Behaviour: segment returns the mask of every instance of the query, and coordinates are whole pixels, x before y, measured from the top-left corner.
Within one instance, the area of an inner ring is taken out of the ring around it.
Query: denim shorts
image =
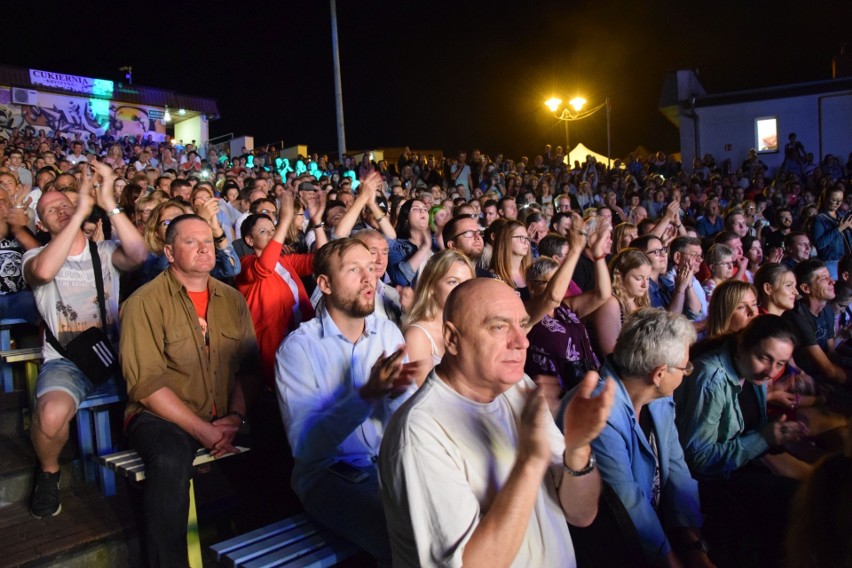
[[[63,358],[48,360],[42,366],[37,379],[36,390],[36,398],[41,397],[45,393],[56,390],[65,392],[73,398],[76,409],[85,398],[94,395],[116,394],[118,390],[114,377],[99,385],[94,385],[86,375],[70,360]]]

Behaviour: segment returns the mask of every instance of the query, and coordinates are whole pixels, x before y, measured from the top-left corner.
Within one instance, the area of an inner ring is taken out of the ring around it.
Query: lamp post
[[[608,96],[603,103],[587,110],[583,110],[587,102],[583,97],[575,97],[563,106],[563,101],[555,96],[545,101],[545,104],[554,115],[555,118],[563,122],[565,126],[566,148],[565,152],[566,156],[570,156],[570,149],[568,123],[574,121],[581,120],[593,114],[602,108],[606,107],[607,135],[607,167],[609,170],[610,164],[611,145],[610,122],[610,105]]]

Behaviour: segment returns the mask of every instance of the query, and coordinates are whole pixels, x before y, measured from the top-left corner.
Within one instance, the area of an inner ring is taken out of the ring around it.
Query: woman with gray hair
[[[711,566],[700,530],[702,524],[697,483],[693,480],[687,467],[675,424],[675,406],[671,397],[674,391],[693,370],[689,357],[689,346],[695,339],[694,327],[684,316],[654,308],[642,308],[627,319],[617,339],[613,354],[608,357],[601,370],[601,387],[608,378],[616,383],[615,401],[606,426],[592,445],[601,477],[616,493],[636,528],[644,558],[648,566]]]

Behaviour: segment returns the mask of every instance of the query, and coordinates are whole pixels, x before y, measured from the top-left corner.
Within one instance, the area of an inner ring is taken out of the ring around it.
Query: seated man
[[[390,565],[390,550],[375,465],[384,428],[391,415],[413,390],[411,376],[401,376],[405,342],[399,328],[390,320],[378,318],[374,313],[376,284],[375,265],[369,248],[360,240],[347,238],[330,242],[321,248],[314,257],[314,269],[323,298],[316,318],[304,323],[284,340],[277,353],[276,382],[283,421],[295,462],[291,483],[307,513],[325,526],[363,548],[383,564]]]
[[[794,309],[784,313],[783,317],[797,329],[799,336],[799,342],[794,352],[794,358],[801,369],[819,381],[828,381],[840,384],[847,384],[847,369],[852,368],[852,360],[835,352],[835,332],[833,311],[827,303],[835,298],[834,283],[825,264],[820,259],[809,259],[798,263],[794,269],[798,289],[801,296]]]
[[[44,194],[38,202],[39,228],[51,235],[48,245],[30,250],[24,254],[22,264],[24,279],[32,288],[37,308],[55,342],[46,341],[43,348],[44,362],[37,378],[35,411],[31,432],[34,448],[41,467],[37,471],[30,512],[37,518],[56,515],[61,511],[59,488],[60,472],[58,460],[62,449],[68,439],[70,423],[82,401],[97,390],[115,392],[116,384],[111,380],[96,386],[71,360],[60,354],[54,344],[64,348],[88,328],[99,327],[106,333],[113,345],[117,345],[119,272],[136,269],[148,255],[144,243],[130,220],[117,208],[113,193],[114,173],[107,165],[99,163],[95,165],[102,178],[96,200],[111,218],[118,240],[105,240],[97,245],[104,289],[104,307],[106,321],[102,321],[98,306],[91,247],[80,227],[91,212],[94,202],[92,192],[93,182],[85,165],[82,185],[76,209],[64,192],[52,191]]]
[[[215,457],[234,452],[233,439],[247,412],[247,398],[253,385],[246,380],[257,377],[257,343],[249,309],[240,293],[210,276],[215,260],[212,231],[207,221],[196,215],[182,215],[172,220],[166,232],[164,252],[169,261],[170,267],[136,292],[124,304],[122,310],[121,362],[128,389],[128,402],[125,422],[131,444],[142,457],[146,470],[143,503],[148,561],[153,566],[187,566],[186,527],[189,509],[189,482],[194,473],[192,464],[196,451],[202,447],[210,449]]]
[[[693,480],[686,464],[675,424],[675,408],[670,396],[691,371],[688,346],[695,340],[695,331],[684,317],[654,309],[642,309],[628,319],[621,331],[613,354],[608,358],[601,371],[602,377],[611,378],[616,387],[615,402],[605,428],[592,443],[601,476],[617,494],[636,528],[647,566],[677,566],[679,560],[690,566],[709,566],[699,528],[702,524],[697,483]]]
[[[526,328],[529,317],[516,293],[502,282],[491,279],[472,279],[458,286],[449,296],[444,313],[445,356],[420,389],[390,422],[380,454],[382,489],[395,566],[575,566],[576,561],[568,523],[585,527],[595,519],[601,484],[589,444],[603,428],[613,402],[614,384],[610,380],[600,396],[589,397],[598,380],[598,374],[590,371],[564,416],[566,435],[560,435],[542,396],[523,372],[527,347]]]

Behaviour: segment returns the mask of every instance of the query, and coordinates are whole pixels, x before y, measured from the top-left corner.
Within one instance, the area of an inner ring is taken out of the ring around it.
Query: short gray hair
[[[622,328],[614,349],[613,359],[624,377],[646,377],[656,368],[663,365],[675,367],[681,365],[686,349],[696,340],[696,333],[692,325],[684,316],[653,308],[642,308],[629,317]]]
[[[548,256],[541,256],[532,263],[528,268],[524,277],[529,281],[534,280],[539,280],[546,274],[559,267],[559,263],[554,259]]]

